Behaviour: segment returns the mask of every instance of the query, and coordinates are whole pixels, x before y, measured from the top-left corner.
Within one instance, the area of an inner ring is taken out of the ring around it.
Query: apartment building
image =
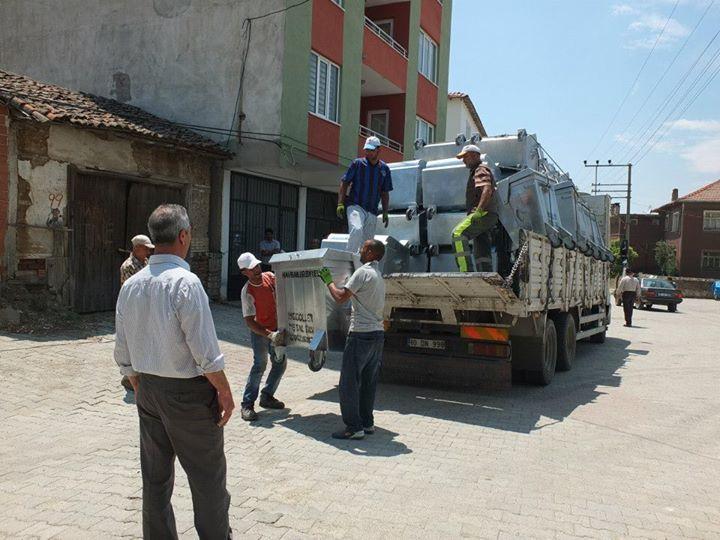
[[[338,180],[366,136],[376,133],[386,145],[381,158],[391,162],[412,157],[415,139],[441,140],[446,130],[447,94],[451,0],[216,0],[212,2],[197,0],[119,0],[89,4],[80,0],[67,0],[61,10],[49,3],[0,3],[0,67],[44,81],[107,97],[145,109],[220,142],[235,155],[224,162],[224,176],[221,185],[222,217],[216,220],[221,239],[223,295],[237,299],[242,282],[234,262],[241,251],[255,251],[266,227],[273,228],[285,251],[299,249],[343,226],[334,216]]]

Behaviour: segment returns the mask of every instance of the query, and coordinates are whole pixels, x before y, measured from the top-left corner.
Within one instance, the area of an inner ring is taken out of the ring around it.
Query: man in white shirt
[[[135,391],[140,427],[140,451],[143,486],[143,538],[178,538],[171,501],[174,482],[174,463],[176,455],[188,477],[193,499],[196,529],[200,538],[224,539],[231,537],[228,514],[230,496],[226,489],[226,461],[224,451],[223,427],[231,417],[234,407],[232,393],[224,371],[224,355],[220,352],[207,296],[198,277],[191,272],[185,258],[190,248],[191,228],[186,209],[178,205],[161,205],[149,216],[148,227],[155,245],[155,254],[150,257],[149,265],[125,281],[120,292],[116,308],[116,341],[114,355],[122,375],[128,376]]]
[[[264,239],[259,243],[261,267],[262,271],[266,272],[271,269],[270,262],[272,255],[282,252],[281,244],[278,240],[274,238],[274,231],[270,228],[266,228],[264,234]]]
[[[342,288],[336,286],[328,268],[323,268],[320,273],[320,277],[327,286],[332,297],[338,303],[352,302],[349,332],[344,349],[339,388],[340,406],[345,429],[332,434],[333,439],[361,439],[375,431],[373,411],[377,384],[383,351],[384,337],[383,315],[385,295],[385,285],[378,264],[385,254],[385,246],[377,240],[366,240],[360,251],[362,266],[355,271]]]
[[[629,327],[632,326],[632,316],[634,308],[634,303],[636,298],[640,293],[640,283],[631,270],[627,268],[626,274],[619,282],[616,290],[616,294],[622,301],[625,320],[625,326]]]

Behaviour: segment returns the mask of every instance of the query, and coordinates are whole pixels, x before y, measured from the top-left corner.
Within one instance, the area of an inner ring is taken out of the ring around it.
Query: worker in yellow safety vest
[[[470,144],[465,146],[456,157],[462,160],[470,172],[466,187],[466,210],[468,215],[452,230],[452,243],[459,272],[472,272],[475,266],[470,248],[470,241],[492,228],[497,222],[498,218],[497,214],[489,210],[490,203],[495,190],[495,180],[491,171],[487,166],[483,164],[480,150],[476,145]]]

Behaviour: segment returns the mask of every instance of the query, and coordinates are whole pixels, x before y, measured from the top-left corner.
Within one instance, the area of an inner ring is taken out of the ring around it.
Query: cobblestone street
[[[634,328],[624,328],[618,307],[605,345],[580,344],[574,370],[559,374],[548,388],[520,385],[505,393],[468,393],[389,385],[378,387],[377,433],[361,441],[332,441],[330,433],[341,426],[337,400],[338,356],[318,374],[309,371],[301,354],[292,359],[277,395],[290,407],[285,411],[260,411],[261,420],[253,425],[241,421],[238,408],[225,433],[234,538],[450,538],[465,537],[720,538],[720,403],[717,337],[720,333],[720,302],[688,299],[672,314],[664,310],[636,311]],[[102,314],[106,330],[86,340],[65,336],[38,338],[0,334],[0,361],[3,396],[0,412],[0,538],[139,538],[141,502],[137,418],[132,400],[121,387],[113,359],[112,317]],[[215,305],[214,313],[238,407],[251,360],[248,335],[239,308]],[[174,504],[182,538],[195,538],[190,495],[182,469],[178,466]]]

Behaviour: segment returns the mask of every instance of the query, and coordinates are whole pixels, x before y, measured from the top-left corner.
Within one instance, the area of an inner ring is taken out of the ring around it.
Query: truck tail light
[[[509,329],[489,326],[460,326],[460,334],[461,338],[480,341],[507,342],[509,339]]]
[[[469,354],[488,357],[500,358],[505,359],[510,357],[510,345],[507,343],[502,344],[488,343],[468,343],[468,350]]]

